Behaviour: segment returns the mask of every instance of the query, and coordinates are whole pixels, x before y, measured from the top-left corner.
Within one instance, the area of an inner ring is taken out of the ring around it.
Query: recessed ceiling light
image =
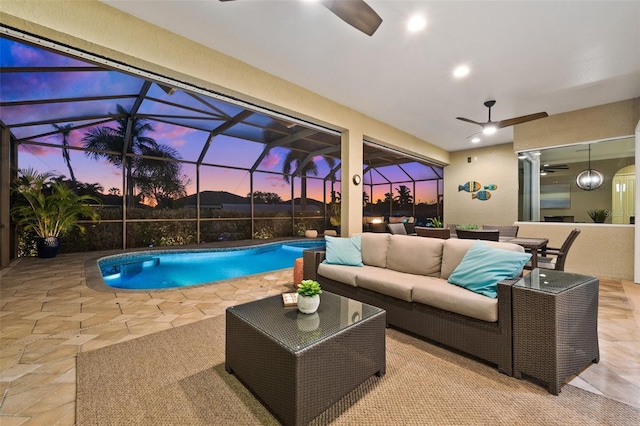
[[[456,67],[453,73],[454,77],[458,78],[462,78],[467,76],[470,72],[470,71],[469,67],[465,65],[461,65],[461,66]]]
[[[426,24],[426,20],[421,16],[419,15],[415,15],[409,19],[407,26],[407,29],[412,32],[416,32],[421,30],[425,28]]]
[[[478,143],[482,140],[478,137],[473,137],[471,140],[472,143]]]

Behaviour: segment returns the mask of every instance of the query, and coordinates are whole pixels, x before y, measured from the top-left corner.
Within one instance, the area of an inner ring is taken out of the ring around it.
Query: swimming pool
[[[98,260],[98,265],[106,286],[121,289],[143,290],[154,289],[164,289],[189,286],[261,273],[293,267],[295,259],[302,257],[302,252],[307,249],[324,247],[324,241],[320,240],[309,241],[281,242],[248,247],[216,249],[166,250],[143,251],[105,257]]]

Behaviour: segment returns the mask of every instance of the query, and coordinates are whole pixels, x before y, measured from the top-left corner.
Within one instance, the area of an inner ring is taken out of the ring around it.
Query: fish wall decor
[[[474,181],[470,181],[462,185],[458,185],[458,191],[475,192],[481,189],[482,185],[478,182]]]
[[[489,191],[483,190],[475,193],[471,194],[472,199],[477,199],[483,201],[485,201],[491,198],[491,194]]]
[[[490,185],[485,185],[484,188],[486,190],[496,190],[498,188],[496,184],[488,184]]]

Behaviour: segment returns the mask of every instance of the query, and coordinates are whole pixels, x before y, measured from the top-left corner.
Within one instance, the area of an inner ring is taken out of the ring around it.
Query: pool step
[[[121,262],[103,268],[103,277],[106,279],[115,279],[129,277],[137,275],[144,269],[155,267],[160,264],[160,258],[156,257],[143,257]]]

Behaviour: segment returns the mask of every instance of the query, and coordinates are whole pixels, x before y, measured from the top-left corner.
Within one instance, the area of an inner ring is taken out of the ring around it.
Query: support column
[[[363,209],[362,196],[363,188],[362,184],[363,168],[363,133],[359,131],[350,130],[342,132],[341,144],[341,236],[348,237],[362,232],[362,225]],[[356,185],[353,179],[356,174],[360,177],[360,183]]]
[[[0,251],[0,268],[8,267],[12,257],[11,250],[10,204],[11,166],[10,130],[2,125],[1,131],[0,156]]]

